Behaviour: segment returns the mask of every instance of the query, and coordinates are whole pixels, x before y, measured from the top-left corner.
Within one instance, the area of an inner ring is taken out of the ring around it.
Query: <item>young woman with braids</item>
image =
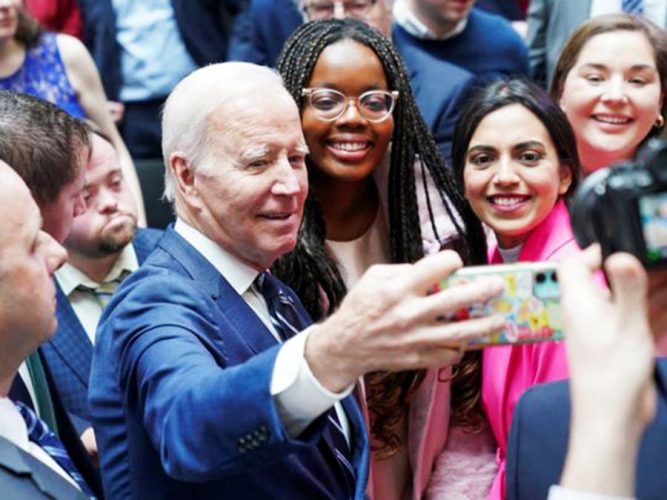
[[[273,271],[296,291],[314,319],[318,321],[336,309],[349,288],[371,264],[412,262],[444,246],[457,248],[468,263],[485,263],[485,237],[480,224],[457,189],[415,104],[403,63],[387,39],[361,22],[349,19],[321,21],[302,26],[285,44],[276,66],[301,110],[303,130],[310,152],[307,158],[310,188],[296,249],[278,261]],[[373,449],[370,492],[375,499],[421,498],[426,490],[436,458],[446,446],[449,419],[451,367],[423,372],[376,373],[364,378]],[[479,355],[467,354],[452,384],[452,421],[478,430],[484,426],[477,400],[479,392]]]

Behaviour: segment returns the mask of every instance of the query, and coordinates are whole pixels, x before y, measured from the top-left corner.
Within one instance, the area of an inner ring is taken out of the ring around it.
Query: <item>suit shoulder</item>
[[[555,415],[559,413],[557,410],[569,406],[569,381],[560,381],[549,383],[536,385],[529,388],[526,391],[521,397],[515,408],[515,416],[520,415],[523,422],[535,415]]]
[[[0,484],[2,484],[3,498],[11,498],[15,500],[51,499],[55,498],[69,500],[80,500],[86,497],[43,463],[22,450],[4,438],[0,438]]]

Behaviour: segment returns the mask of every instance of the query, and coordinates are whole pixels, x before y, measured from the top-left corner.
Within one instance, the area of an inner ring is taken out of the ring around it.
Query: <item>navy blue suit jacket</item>
[[[437,58],[413,45],[396,43],[396,47],[404,61],[408,71],[412,90],[424,120],[431,131],[436,142],[443,156],[449,164],[453,133],[464,100],[467,93],[474,84],[475,76],[467,70]]]
[[[515,409],[508,443],[507,462],[507,496],[508,500],[523,499],[529,500],[546,498],[550,485],[558,484],[564,463],[569,436],[570,409],[569,386],[568,382],[557,382],[531,388],[523,395]],[[638,455],[635,496],[639,499],[667,499],[667,475],[664,464],[664,458],[667,454],[667,358],[657,360],[656,377],[658,388],[658,403],[656,417],[643,436]]]
[[[195,62],[200,66],[224,61],[227,45],[227,35],[223,20],[221,2],[217,0],[171,0],[179,32],[188,51]],[[107,97],[117,101],[122,79],[120,61],[120,47],[116,39],[115,16],[111,0],[78,0],[83,22],[84,40],[99,70]]]
[[[354,466],[357,479],[356,492],[347,492],[341,468],[323,435],[327,416],[320,417],[297,439],[291,439],[285,432],[269,387],[279,344],[244,300],[203,256],[170,227],[142,267],[123,282],[104,312],[98,329],[90,383],[91,417],[99,445],[106,498],[297,498],[322,498],[363,497],[368,471],[368,444],[360,409],[351,396],[342,401],[351,423]]]
[[[525,43],[507,20],[501,17],[473,8],[470,12],[466,27],[460,34],[445,40],[427,40],[416,38],[396,23],[393,28],[393,42],[400,53],[404,54],[409,46],[415,49],[423,51],[438,59],[460,67],[478,76],[487,77],[510,76],[515,75],[528,76],[528,51]]]
[[[48,499],[53,500],[84,500],[88,498],[81,492],[39,460],[16,446],[5,438],[0,438],[0,487],[3,498],[18,500]]]
[[[250,0],[245,10],[236,16],[232,27],[227,58],[233,61],[244,61],[267,66],[274,67],[284,43],[289,37],[304,21],[301,13],[298,9],[294,0]]]
[[[56,333],[51,340],[42,346],[42,352],[58,387],[58,391],[64,405],[70,416],[75,427],[80,434],[90,426],[90,414],[88,406],[88,382],[93,353],[93,346],[89,338],[66,296],[56,281],[57,306],[56,315],[58,322],[58,327]],[[138,229],[133,244],[140,265],[145,260],[156,245],[163,232],[153,229]]]

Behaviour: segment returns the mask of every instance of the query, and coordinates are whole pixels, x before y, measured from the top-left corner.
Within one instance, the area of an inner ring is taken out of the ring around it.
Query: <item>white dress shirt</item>
[[[76,288],[81,285],[93,289],[101,285],[94,281],[81,271],[69,263],[65,263],[55,274],[56,281],[68,298],[75,313],[93,344],[95,340],[95,334],[102,311],[102,307],[92,292],[84,291]],[[103,280],[103,282],[109,282],[120,278],[123,273],[136,271],[139,265],[135,250],[131,243],[124,247],[115,263]]]
[[[0,398],[0,437],[4,438],[42,462],[78,489],[80,489],[73,479],[36,443],[31,442],[28,437],[28,432],[25,421],[12,401],[8,398]]]
[[[330,408],[334,406],[348,442],[350,433],[349,422],[339,401],[351,393],[355,385],[350,386],[343,393],[333,393],[322,386],[312,373],[304,357],[305,344],[311,329],[307,329],[284,342],[276,358],[271,381],[270,392],[275,398],[279,414],[285,428],[290,436],[296,437],[316,419]],[[271,323],[268,307],[263,297],[253,284],[260,271],[249,266],[181,219],[177,219],[174,230],[190,243],[225,279],[257,315],[279,343],[280,338]]]

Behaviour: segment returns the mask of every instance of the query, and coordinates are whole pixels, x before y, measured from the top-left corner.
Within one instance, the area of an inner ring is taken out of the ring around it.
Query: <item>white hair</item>
[[[169,96],[165,104],[162,115],[162,148],[165,167],[165,177],[164,198],[169,201],[174,200],[174,182],[169,166],[171,154],[178,152],[185,157],[194,171],[206,169],[209,163],[207,158],[210,141],[209,126],[209,116],[222,105],[243,99],[248,99],[257,93],[264,93],[272,87],[278,86],[284,89],[282,79],[276,71],[267,67],[241,62],[227,62],[206,66],[195,71],[178,83]],[[234,123],[232,116],[229,122]]]

